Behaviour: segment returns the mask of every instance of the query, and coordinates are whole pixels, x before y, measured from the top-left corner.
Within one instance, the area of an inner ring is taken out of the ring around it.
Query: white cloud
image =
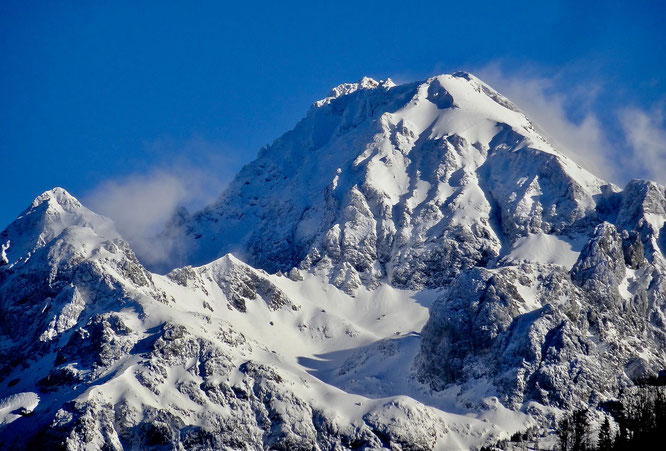
[[[86,196],[84,200],[93,210],[113,219],[121,235],[134,244],[138,241],[158,233],[161,227],[170,219],[176,208],[188,198],[187,188],[183,180],[162,170],[155,170],[145,175],[135,174],[116,179],[106,181],[97,186],[94,191]]]
[[[656,107],[649,112],[636,108],[627,108],[619,112],[619,117],[625,137],[632,150],[629,157],[623,159],[624,163],[635,172],[640,175],[663,184],[666,183],[666,130],[664,126],[664,110]]]
[[[83,197],[83,202],[94,211],[111,218],[122,236],[130,243],[142,262],[152,269],[162,269],[161,264],[166,263],[180,244],[175,236],[171,239],[164,236],[156,237],[173,217],[179,207],[185,207],[192,212],[200,209],[218,197],[237,169],[234,161],[224,147],[198,138],[193,138],[179,145],[168,139],[146,144],[146,152],[155,157],[155,165],[144,172],[138,172],[106,180],[101,183]]]

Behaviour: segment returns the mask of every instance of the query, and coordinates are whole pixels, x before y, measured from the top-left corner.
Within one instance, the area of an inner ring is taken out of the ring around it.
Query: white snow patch
[[[636,279],[636,270],[629,268],[625,268],[625,277],[620,283],[618,287],[619,292],[623,299],[630,300],[633,296],[630,288],[632,284]]]
[[[562,266],[570,270],[574,265],[585,243],[584,238],[573,239],[566,237],[541,233],[535,233],[518,239],[504,259],[509,262],[524,262],[554,264]]]
[[[31,412],[36,408],[39,403],[40,399],[36,392],[23,392],[14,394],[0,400],[0,425],[10,423],[23,415]]]
[[[412,210],[426,200],[429,191],[432,185],[428,182],[423,180],[418,180],[410,198],[406,202],[407,206]]]

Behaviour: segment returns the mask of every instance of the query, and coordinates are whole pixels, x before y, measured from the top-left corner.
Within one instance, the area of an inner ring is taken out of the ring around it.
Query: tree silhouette
[[[642,449],[653,449],[655,443],[659,443],[666,428],[666,387],[653,385],[643,385],[622,394],[619,400],[604,402],[599,407],[613,418],[617,426],[617,433],[614,438],[609,416],[605,417],[597,432],[596,446],[592,443],[587,410],[576,410],[569,416],[564,418],[559,422],[556,432],[559,439],[559,449],[563,451],[626,451]]]
[[[614,441],[611,429],[610,422],[607,416],[605,416],[604,421],[600,427],[598,436],[597,449],[600,451],[612,451],[614,446]]]
[[[572,417],[573,423],[572,451],[586,451],[588,448],[588,434],[589,424],[587,415],[588,415],[587,409],[581,409],[574,412]]]

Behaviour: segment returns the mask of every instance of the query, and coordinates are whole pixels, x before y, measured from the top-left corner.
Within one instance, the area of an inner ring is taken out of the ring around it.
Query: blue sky
[[[227,180],[262,147],[293,126],[305,113],[312,102],[325,96],[333,85],[367,76],[404,82],[457,70],[471,70],[515,100],[564,146],[574,137],[587,143],[585,153],[577,156],[591,169],[621,184],[634,177],[659,178],[666,155],[663,144],[666,97],[666,7],[663,2],[403,2],[238,2],[232,5],[225,2],[38,2],[6,0],[0,3],[0,150],[3,186],[0,207],[0,230],[22,211],[36,195],[57,185],[113,216],[114,210],[102,200],[103,192],[129,196],[146,185],[157,194],[165,187],[174,190],[164,208],[180,202],[195,207],[217,196]]]

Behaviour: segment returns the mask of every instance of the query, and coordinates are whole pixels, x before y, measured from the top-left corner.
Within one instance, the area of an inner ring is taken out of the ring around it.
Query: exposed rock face
[[[614,226],[604,223],[597,227],[594,236],[582,251],[579,259],[571,270],[573,280],[579,284],[587,293],[597,295],[600,302],[606,302],[611,306],[618,305],[621,299],[619,287],[626,275],[625,254],[622,241]],[[629,254],[637,253],[630,251],[630,244],[626,249]]]
[[[424,329],[421,352],[416,361],[418,378],[438,390],[453,384],[489,382],[502,393],[502,401],[517,408],[530,400],[567,409],[613,397],[620,388],[628,386],[638,379],[656,375],[665,366],[663,314],[665,307],[663,277],[652,264],[644,260],[633,276],[628,276],[623,249],[628,249],[613,225],[605,223],[598,226],[569,274],[557,267],[527,265],[493,269],[476,268],[461,274],[431,310],[430,320]],[[530,294],[530,306],[520,294]]]
[[[638,180],[634,180],[627,185],[622,194],[622,199],[617,216],[616,223],[619,229],[638,232],[642,240],[643,247],[649,256],[657,259],[661,256],[662,262],[666,251],[666,232],[664,218],[666,214],[666,188],[653,182]]]
[[[0,448],[32,449],[36,446],[72,449],[430,449],[475,448],[535,424],[544,435],[562,410],[592,407],[666,368],[666,188],[651,182],[633,181],[623,190],[596,178],[553,149],[514,105],[472,75],[458,73],[400,86],[367,78],[334,88],[329,97],[314,104],[306,118],[246,166],[216,203],[193,216],[180,211],[163,236],[183,239],[167,275],[150,272],[107,219],[92,213],[60,187],[45,193],[0,234]]]

